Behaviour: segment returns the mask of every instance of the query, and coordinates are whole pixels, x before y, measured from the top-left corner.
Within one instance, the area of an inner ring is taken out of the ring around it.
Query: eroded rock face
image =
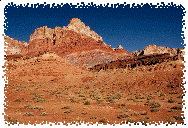
[[[31,35],[31,39],[29,43],[29,53],[27,54],[37,56],[51,51],[56,53],[58,55],[68,60],[73,64],[80,66],[89,67],[99,63],[108,62],[118,59],[123,58],[124,60],[127,56],[128,57],[132,56],[128,51],[124,50],[122,46],[120,45],[117,47],[115,51],[111,48],[111,46],[106,44],[103,42],[101,37],[95,32],[91,30],[90,30],[89,26],[85,26],[85,25],[80,19],[75,18],[71,19],[69,24],[68,27],[56,27],[53,29],[47,28],[46,26],[36,29],[34,34]]]
[[[172,48],[159,46],[153,45],[148,45],[142,50],[137,51],[137,50],[132,52],[132,55],[136,56],[145,55],[161,54],[168,53],[170,54],[170,56],[174,56],[178,54],[180,54],[182,56],[186,53],[182,50],[184,50],[184,48]]]
[[[90,37],[91,37],[97,41],[99,40],[103,41],[101,36],[100,36],[95,32],[89,29],[91,28],[88,26],[84,26],[86,25],[82,22],[81,21],[80,19],[76,18],[72,18],[70,21],[70,22],[67,28],[71,30],[73,30],[78,33],[85,34]]]
[[[159,46],[153,45],[147,45],[144,50],[144,55],[159,54],[169,53],[169,54],[173,56],[176,55],[177,55],[177,50],[175,48],[171,48]]]
[[[4,36],[5,44],[5,46],[9,46],[5,48],[8,50],[5,51],[6,55],[21,55],[19,54],[23,55],[26,55],[28,52],[28,47],[29,43],[28,42],[20,41],[14,39],[9,37],[10,36]]]
[[[89,67],[99,63],[114,61],[114,60],[122,58],[124,59],[128,57],[129,59],[132,55],[129,52],[125,50],[122,46],[118,46],[115,51],[112,49],[110,45],[105,44],[102,40],[102,39],[97,33],[93,31],[87,26],[79,19],[75,18],[72,18],[69,23],[68,27],[55,27],[54,29],[48,28],[46,26],[35,29],[35,32],[30,36],[30,40],[27,47],[27,52],[23,52],[30,56],[38,56],[44,54],[48,52],[52,52],[63,58],[67,59],[68,60],[73,64],[80,66]],[[23,50],[19,51],[21,49],[17,49],[21,54]],[[10,47],[13,49],[12,44]]]

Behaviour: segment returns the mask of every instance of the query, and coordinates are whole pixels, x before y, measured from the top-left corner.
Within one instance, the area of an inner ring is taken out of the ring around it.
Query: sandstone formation
[[[76,18],[72,18],[70,21],[70,22],[67,28],[71,30],[73,30],[78,33],[82,34],[86,34],[87,36],[91,37],[96,40],[98,41],[99,40],[103,41],[101,36],[100,36],[95,32],[89,29],[91,28],[88,26],[84,26],[86,25],[82,22],[81,21],[80,19]]]
[[[161,54],[168,53],[170,54],[170,56],[174,56],[178,54],[180,54],[182,56],[186,53],[182,50],[184,50],[184,48],[172,48],[159,46],[153,45],[148,45],[142,50],[137,51],[137,50],[132,52],[132,54],[136,56],[145,55]]]
[[[26,55],[28,52],[28,47],[29,43],[28,42],[20,41],[14,39],[9,37],[10,36],[4,36],[3,34],[4,38],[4,43],[6,47],[5,49],[6,49],[5,51],[6,55]]]
[[[117,59],[124,59],[132,57],[132,54],[131,54],[127,51],[120,45],[115,49],[117,50],[113,50],[110,45],[105,44],[102,39],[97,33],[93,31],[87,26],[79,19],[75,18],[73,18],[72,20],[71,18],[69,25],[66,27],[57,27],[57,25],[54,29],[48,28],[45,26],[35,29],[35,32],[30,36],[30,40],[27,46],[27,49],[23,52],[26,53],[28,57],[29,56],[38,56],[46,53],[47,52],[52,52],[63,58],[68,60],[72,63],[79,66],[90,67],[96,64],[113,61]],[[13,49],[12,45],[10,45],[10,48]],[[24,43],[19,44],[24,46]],[[20,52],[21,54],[23,50],[21,50]]]

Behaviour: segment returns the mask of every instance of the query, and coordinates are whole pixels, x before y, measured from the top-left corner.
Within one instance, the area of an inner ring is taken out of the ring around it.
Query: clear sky
[[[31,34],[34,33],[35,29],[44,26],[51,28],[58,26],[60,27],[67,26],[71,18],[78,18],[88,26],[102,37],[105,43],[114,47],[121,45],[130,52],[143,49],[148,45],[154,44],[158,46],[164,46],[172,48],[183,48],[184,43],[181,34],[182,32],[183,6],[160,6],[163,8],[154,8],[154,4],[152,7],[148,4],[143,5],[143,7],[139,6],[135,6],[134,8],[130,8],[129,5],[121,5],[117,8],[107,7],[101,6],[97,8],[90,3],[89,8],[76,8],[72,7],[68,4],[64,5],[63,7],[59,6],[53,7],[55,8],[50,8],[50,5],[38,5],[38,8],[25,7],[21,6],[11,6],[9,5],[5,7],[5,16],[7,19],[5,20],[6,26],[5,35],[9,36],[17,40],[24,41],[28,42]]]

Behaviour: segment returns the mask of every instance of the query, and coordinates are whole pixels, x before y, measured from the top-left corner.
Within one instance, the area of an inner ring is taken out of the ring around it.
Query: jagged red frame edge
[[[142,6],[147,3],[154,5],[156,5],[156,8],[161,8],[162,5],[174,6],[175,7],[179,5],[182,5],[182,9],[183,9],[185,13],[188,6],[188,4],[186,4],[186,1],[174,0],[168,1],[170,0],[166,0],[154,2],[150,0],[135,1],[127,0],[126,2],[121,0],[115,1],[109,1],[105,0],[101,1],[81,0],[71,1],[65,0],[67,1],[57,1],[59,0],[53,1],[47,0],[43,0],[39,2],[38,0],[33,0],[28,2],[20,0],[14,0],[14,2],[10,0],[3,0],[1,1],[0,2],[0,6],[1,12],[0,14],[1,18],[0,23],[0,39],[1,43],[0,50],[0,63],[2,67],[0,72],[1,74],[1,80],[0,78],[1,87],[0,92],[1,90],[1,99],[0,97],[1,105],[1,126],[4,127],[11,126],[10,124],[6,123],[5,124],[4,116],[6,116],[4,112],[4,106],[3,106],[5,98],[4,91],[5,86],[8,82],[7,78],[4,76],[6,72],[5,73],[6,69],[4,66],[5,61],[4,54],[5,56],[4,37],[4,29],[7,29],[3,26],[8,26],[5,22],[6,16],[5,18],[6,11],[3,9],[8,6],[15,6],[15,7],[22,4],[23,8],[24,7],[29,4],[29,7],[32,7],[37,8],[37,4],[48,4],[52,5],[49,7],[55,7],[58,3],[60,6],[62,2],[62,6],[67,3],[70,5],[77,5],[76,9],[77,8],[80,8],[80,5],[83,6],[83,1],[85,5],[88,5],[88,3],[93,3],[94,8],[96,5],[96,8],[102,4],[102,6],[106,6],[108,3],[108,7],[111,7],[116,8],[118,4],[122,4],[126,5],[130,4],[130,8],[136,8],[136,5],[140,5]],[[64,126],[73,127],[77,126],[80,127],[88,127],[86,126],[94,127],[98,126],[105,127],[115,127],[113,126],[120,127],[130,126],[135,127],[146,127],[140,123],[137,123],[137,125],[134,125],[134,123],[122,124],[117,124],[111,125],[107,123],[107,125],[99,124],[98,123],[91,125],[92,124],[82,122],[80,123],[70,125],[70,123],[60,122],[52,123],[47,121],[45,125],[43,121],[43,125],[39,124],[36,124],[35,126],[43,127],[54,126],[59,127]],[[185,83],[186,80],[186,76],[187,72],[186,71],[187,67],[186,69],[187,62],[186,64],[187,59],[186,52],[186,36],[187,34],[185,21],[187,20],[186,13],[182,20],[182,26],[183,24],[182,33],[182,37],[184,41],[185,42],[181,45],[184,45],[185,49],[184,62],[182,62],[185,66],[184,70],[182,67],[182,71],[184,72],[183,83]],[[187,120],[186,116],[187,116],[186,104],[185,102],[187,98],[186,94],[183,98],[184,101],[182,117],[183,115],[185,118],[184,120],[184,124],[186,124]],[[155,124],[148,125],[147,127],[160,126],[166,126],[167,123],[159,122],[155,122]],[[12,127],[20,126],[31,127],[34,125],[27,124],[19,124],[19,121],[17,125],[12,125]],[[173,127],[175,126],[186,127],[186,125],[178,124],[176,123],[172,125],[169,126]],[[186,84],[184,84],[184,89],[185,88],[184,92],[185,94],[187,89]]]

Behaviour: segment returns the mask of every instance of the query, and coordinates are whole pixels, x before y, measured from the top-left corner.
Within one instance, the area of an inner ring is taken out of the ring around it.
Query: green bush
[[[24,108],[28,109],[32,109],[34,108],[30,105],[24,105]]]
[[[71,110],[65,110],[64,113],[71,113],[73,111]]]

